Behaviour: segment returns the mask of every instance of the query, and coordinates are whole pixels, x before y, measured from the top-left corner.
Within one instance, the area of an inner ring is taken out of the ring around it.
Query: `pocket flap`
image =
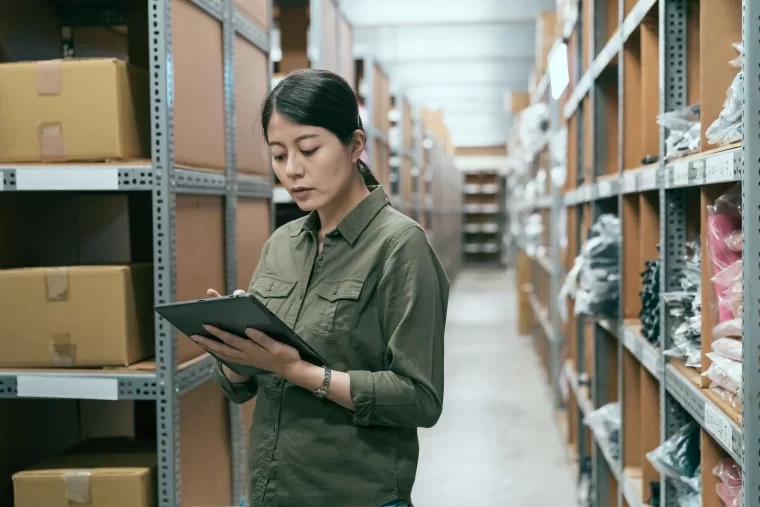
[[[351,279],[335,280],[325,280],[315,291],[317,295],[329,301],[345,300],[346,299],[355,300],[359,298],[364,281],[360,279],[352,278]]]
[[[288,296],[296,284],[296,282],[292,282],[276,278],[269,275],[260,275],[252,285],[252,289],[262,296],[265,297],[284,297]]]

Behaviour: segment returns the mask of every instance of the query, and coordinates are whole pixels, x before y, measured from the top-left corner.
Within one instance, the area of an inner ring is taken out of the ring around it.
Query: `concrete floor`
[[[514,272],[464,270],[456,281],[450,298],[446,342],[444,412],[438,424],[432,429],[420,431],[421,457],[413,497],[415,507],[575,507],[575,476],[551,406],[549,392],[533,346],[528,338],[518,336]]]

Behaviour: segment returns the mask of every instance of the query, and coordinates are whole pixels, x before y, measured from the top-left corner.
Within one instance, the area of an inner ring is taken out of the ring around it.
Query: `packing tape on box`
[[[65,153],[65,146],[61,123],[45,123],[38,126],[38,141],[40,157],[43,162],[60,162],[66,160]]]
[[[91,484],[91,471],[87,469],[72,469],[63,472],[63,479],[65,484],[66,496],[69,504],[80,505],[92,505]]]
[[[75,365],[76,359],[76,344],[71,343],[71,338],[69,333],[53,333],[51,341],[51,361],[54,367],[70,367]]]
[[[56,60],[48,60],[39,62],[36,67],[36,82],[37,94],[41,96],[52,95],[59,95],[63,92],[62,60],[58,59]]]
[[[69,291],[68,268],[52,268],[46,270],[44,274],[46,294],[46,301],[50,302],[67,301],[69,296]]]

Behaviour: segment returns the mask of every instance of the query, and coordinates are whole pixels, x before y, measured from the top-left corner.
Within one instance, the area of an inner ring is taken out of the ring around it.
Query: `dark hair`
[[[275,111],[295,123],[323,128],[331,132],[343,143],[347,145],[352,142],[354,133],[358,129],[364,131],[360,116],[357,98],[353,90],[343,78],[329,71],[314,69],[306,69],[292,72],[269,93],[262,106],[262,126],[265,139],[268,141],[267,131],[269,122]],[[359,160],[358,168],[366,186],[377,186],[379,183],[369,168],[363,161]]]

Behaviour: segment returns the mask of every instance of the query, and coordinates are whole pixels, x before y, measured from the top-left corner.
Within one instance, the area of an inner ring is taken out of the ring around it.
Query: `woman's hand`
[[[190,337],[207,351],[212,352],[220,358],[233,363],[253,366],[273,373],[280,376],[285,376],[293,367],[301,362],[300,355],[296,349],[288,345],[276,341],[267,335],[257,330],[250,328],[246,330],[246,337],[240,337],[205,324],[204,329],[221,340],[222,343],[197,335]]]

